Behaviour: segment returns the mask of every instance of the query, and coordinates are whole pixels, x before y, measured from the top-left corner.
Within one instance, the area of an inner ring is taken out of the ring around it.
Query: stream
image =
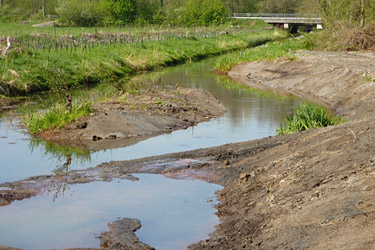
[[[99,240],[95,237],[108,230],[107,223],[120,218],[135,218],[141,221],[143,227],[135,233],[141,241],[158,249],[185,249],[188,245],[207,238],[219,222],[214,206],[217,202],[215,191],[220,190],[222,186],[197,180],[173,180],[160,175],[137,174],[138,181],[124,180],[114,180],[110,182],[98,182],[67,186],[27,200],[17,201],[6,207],[0,207],[0,245],[32,249],[49,249],[81,247],[99,247]],[[126,147],[91,152],[75,150],[67,147],[60,147],[42,140],[29,137],[20,126],[17,117],[17,108],[2,113],[0,117],[0,183],[16,181],[32,176],[51,174],[58,169],[86,169],[104,162],[135,159],[145,157],[190,150],[262,138],[275,135],[278,128],[286,115],[291,114],[303,100],[290,96],[280,96],[251,89],[229,81],[224,77],[217,76],[212,69],[216,58],[211,58],[200,62],[178,66],[149,74],[150,81],[156,78],[158,87],[176,85],[187,88],[200,88],[209,91],[224,104],[228,111],[222,116],[186,129],[150,138]]]

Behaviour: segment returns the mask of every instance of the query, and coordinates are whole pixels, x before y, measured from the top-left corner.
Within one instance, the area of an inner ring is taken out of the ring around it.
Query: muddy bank
[[[283,61],[243,64],[234,69],[230,75],[245,84],[274,88],[316,98],[334,108],[339,114],[348,116],[351,121],[337,126],[311,130],[294,134],[180,153],[121,162],[104,163],[92,169],[63,172],[56,175],[34,177],[21,181],[0,185],[0,204],[5,205],[17,199],[21,199],[46,192],[63,183],[69,184],[108,180],[112,178],[131,178],[131,173],[154,173],[163,174],[171,178],[197,178],[223,185],[224,189],[218,192],[220,203],[217,207],[221,222],[209,239],[190,246],[191,249],[371,249],[375,244],[374,232],[375,206],[375,127],[374,106],[375,82],[366,80],[367,76],[375,76],[374,54],[364,53],[346,53],[300,52],[296,61]]]
[[[133,144],[150,137],[164,133],[168,133],[178,129],[184,129],[215,117],[222,115],[225,111],[224,106],[213,96],[207,92],[202,90],[188,89],[179,88],[177,89],[170,89],[163,91],[151,91],[140,94],[128,94],[114,101],[95,104],[93,108],[95,114],[81,119],[68,125],[63,129],[55,129],[44,132],[39,135],[45,139],[60,144],[70,145],[81,149],[96,150],[121,147]]]

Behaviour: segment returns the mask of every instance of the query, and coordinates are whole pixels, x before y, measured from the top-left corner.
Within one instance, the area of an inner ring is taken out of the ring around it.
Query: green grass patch
[[[60,128],[64,127],[68,123],[74,121],[80,117],[89,115],[91,112],[92,103],[88,102],[87,103],[73,104],[71,110],[67,109],[65,105],[59,104],[55,105],[52,109],[44,112],[40,111],[26,116],[25,120],[25,124],[31,133],[36,134],[52,128]]]
[[[314,49],[309,37],[297,37],[295,38],[291,38],[285,39],[278,41],[271,42],[261,46],[231,53],[222,56],[216,61],[215,69],[222,72],[227,72],[237,65],[243,62],[250,62],[266,60],[273,60],[279,58],[294,59],[290,52],[303,49],[308,50]]]
[[[299,106],[296,110],[295,114],[286,117],[286,126],[281,126],[277,129],[278,135],[289,134],[300,131],[308,130],[312,128],[327,127],[325,126],[336,125],[346,121],[341,117],[328,114],[326,109],[322,107],[312,104],[306,103]]]

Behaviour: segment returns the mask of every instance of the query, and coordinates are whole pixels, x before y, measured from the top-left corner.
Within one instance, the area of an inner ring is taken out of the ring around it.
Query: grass
[[[210,56],[255,46],[286,36],[286,33],[276,33],[271,30],[263,30],[255,32],[245,31],[241,33],[236,32],[222,35],[215,35],[208,37],[196,37],[192,36],[155,41],[150,40],[124,44],[120,43],[99,43],[92,47],[72,47],[69,43],[67,49],[51,50],[22,47],[11,50],[6,58],[0,58],[0,93],[9,96],[25,95],[29,93],[52,90],[58,91],[70,89],[85,85],[90,85],[102,82],[116,82],[123,78],[141,71],[148,71],[153,69],[201,59]],[[251,29],[259,26],[258,22]]]
[[[25,124],[31,133],[36,134],[48,129],[55,128],[60,128],[64,127],[68,123],[74,121],[80,117],[89,115],[91,112],[91,105],[90,101],[85,103],[77,104],[78,103],[73,104],[71,110],[68,110],[65,105],[59,104],[56,105],[51,109],[45,112],[40,111],[26,116],[25,120]]]
[[[268,25],[261,21],[250,22],[246,20],[233,20],[233,21],[220,25],[214,25],[206,27],[199,27],[193,26],[189,27],[185,26],[156,25],[151,25],[151,24],[142,26],[134,25],[99,27],[54,27],[50,26],[42,27],[32,27],[33,24],[43,23],[45,21],[31,22],[26,24],[14,23],[0,22],[0,36],[8,36],[17,37],[27,35],[43,34],[51,36],[57,36],[57,37],[69,35],[75,36],[79,36],[83,33],[90,34],[114,34],[129,33],[137,36],[141,34],[162,33],[174,33],[181,32],[179,33],[194,32],[213,32],[226,30],[231,26],[235,26],[235,30],[242,33],[243,29],[248,29],[250,25],[252,30],[266,28]],[[46,20],[47,23],[50,20]]]
[[[217,70],[224,73],[230,71],[234,67],[239,64],[243,62],[251,62],[265,60],[274,60],[278,58],[294,59],[293,55],[289,52],[302,49],[306,49],[310,50],[313,49],[313,45],[310,42],[310,37],[297,37],[295,38],[290,38],[271,42],[264,45],[224,55],[219,58],[216,63],[215,68]]]
[[[285,127],[281,125],[280,128],[277,129],[278,135],[289,134],[300,131],[308,130],[312,128],[316,128],[339,124],[345,121],[344,118],[328,114],[326,109],[322,107],[312,104],[306,103],[299,106],[296,110],[294,115],[287,116],[286,121],[286,125]]]

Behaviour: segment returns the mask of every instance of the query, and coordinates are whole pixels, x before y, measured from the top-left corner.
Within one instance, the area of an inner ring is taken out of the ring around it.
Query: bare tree
[[[0,7],[4,6],[3,5],[3,0],[0,0]]]
[[[160,0],[160,6],[163,7],[164,5],[164,1],[162,0]]]
[[[360,0],[360,27],[363,27],[365,24],[365,0]]]

